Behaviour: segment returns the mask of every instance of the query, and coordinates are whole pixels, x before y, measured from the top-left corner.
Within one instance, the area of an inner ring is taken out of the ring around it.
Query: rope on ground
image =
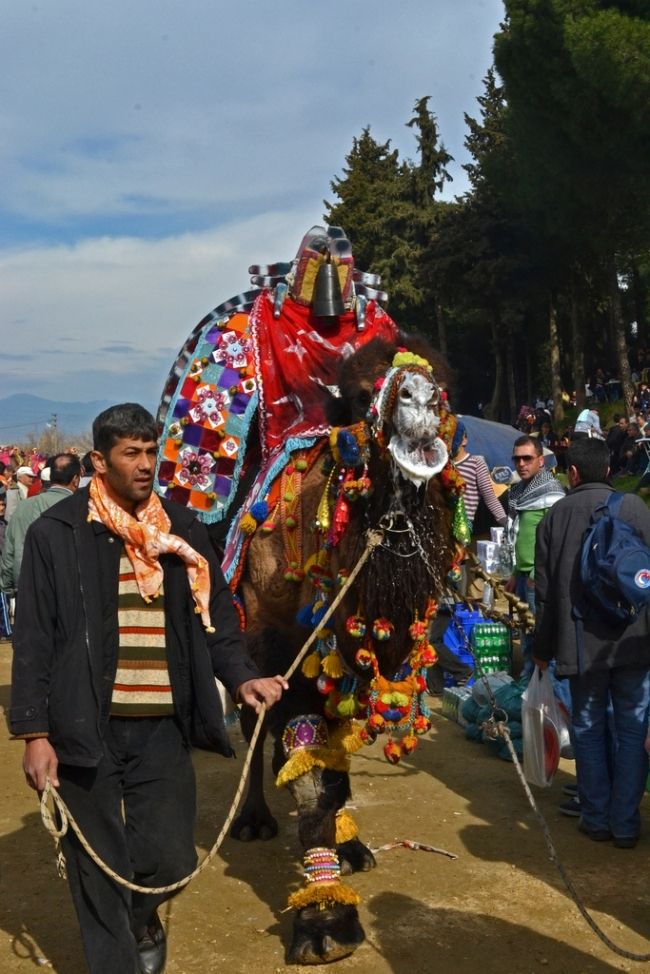
[[[237,789],[225,822],[215,842],[204,858],[190,874],[172,884],[160,887],[148,887],[137,884],[119,875],[96,853],[86,838],[62,797],[48,779],[40,798],[41,817],[45,827],[57,843],[71,828],[84,849],[93,862],[116,883],[132,891],[150,894],[161,894],[176,891],[186,886],[204,870],[219,850],[236,814],[249,773],[254,749],[257,743],[266,711],[266,705],[262,703],[249,745]],[[366,547],[339,592],[318,624],[318,630],[322,628],[337,609],[343,598],[374,550],[383,540],[383,530],[372,530],[367,533]],[[318,636],[315,628],[284,675],[284,679],[289,680]],[[47,802],[51,798],[60,818],[61,824],[58,828]],[[59,850],[59,873],[61,855]]]
[[[498,705],[490,684],[477,658],[473,655],[477,675],[482,680],[492,708],[491,717],[481,725],[483,730],[494,739],[499,736],[504,739],[514,766],[529,803],[542,830],[551,861],[554,863],[566,888],[582,916],[601,942],[614,953],[627,959],[642,962],[650,961],[650,953],[636,953],[618,946],[603,930],[591,915],[575,885],[566,870],[555,848],[548,825],[534,798],[513,745],[507,723],[507,715]],[[467,649],[471,654],[471,647],[467,635],[463,633]],[[497,719],[497,712],[503,715],[503,719]]]

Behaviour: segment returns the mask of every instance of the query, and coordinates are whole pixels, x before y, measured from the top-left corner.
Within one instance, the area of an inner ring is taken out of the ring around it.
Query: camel
[[[450,510],[462,489],[448,460],[456,420],[441,403],[440,384],[449,380],[443,359],[412,340],[408,351],[376,338],[341,363],[337,397],[330,390],[325,408],[333,433],[310,448],[294,454],[266,500],[257,502],[240,516],[241,530],[249,531],[238,590],[245,606],[249,647],[263,674],[285,672],[365,548],[369,529],[380,528],[384,536],[319,637],[318,649],[306,658],[283,699],[267,716],[265,728],[275,739],[273,766],[279,782],[289,788],[297,804],[299,837],[304,853],[306,886],[288,897],[295,914],[287,962],[306,964],[334,961],[353,952],[364,939],[354,890],[340,880],[342,875],[375,867],[374,856],[361,840],[344,806],[350,795],[349,754],[363,743],[385,740],[384,753],[391,762],[410,752],[430,725],[422,698],[424,670],[436,660],[426,636],[437,598],[442,594],[455,553]],[[262,787],[263,736],[254,754],[247,797],[231,832],[237,840],[270,839],[277,833],[277,824],[266,802]],[[250,737],[255,714],[242,713],[243,732]]]
[[[379,302],[387,300],[378,276],[355,269],[350,243],[341,227],[314,227],[306,233],[293,262],[251,267],[253,290],[219,305],[194,328],[173,364],[160,405],[161,441],[155,489],[165,497],[194,510],[207,526],[245,626],[251,653],[265,675],[288,671],[310,631],[319,639],[291,680],[290,690],[265,718],[264,732],[275,737],[273,766],[279,781],[296,799],[306,883],[288,897],[295,914],[288,962],[306,964],[331,961],[352,953],[365,938],[357,912],[358,896],[340,877],[376,865],[347,810],[350,754],[358,747],[376,742],[391,763],[410,753],[430,725],[423,697],[425,669],[436,660],[426,633],[450,570],[457,571],[455,538],[463,540],[462,482],[448,460],[457,423],[443,399],[450,380],[444,360],[420,340],[404,337]],[[263,735],[253,755],[248,793],[231,834],[242,841],[273,838],[278,828],[262,790]],[[348,589],[346,579],[364,551],[372,529],[381,529],[381,539]],[[256,717],[244,707],[240,719],[249,740]],[[326,625],[323,618],[338,593],[343,599]]]

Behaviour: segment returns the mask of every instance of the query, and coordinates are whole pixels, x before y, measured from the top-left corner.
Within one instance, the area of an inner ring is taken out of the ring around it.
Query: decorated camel
[[[457,539],[467,540],[461,482],[449,460],[457,423],[445,406],[446,366],[423,342],[405,338],[373,298],[359,303],[353,265],[329,246],[346,238],[325,232],[325,245],[314,246],[313,234],[281,282],[266,273],[252,307],[220,311],[216,325],[206,319],[161,412],[164,423],[158,488],[172,497],[182,496],[216,529],[225,517],[217,516],[219,461],[227,453],[228,423],[239,403],[241,417],[250,404],[241,400],[243,386],[255,401],[245,436],[228,448],[236,451],[237,482],[220,484],[224,512],[237,505],[225,542],[224,569],[240,610],[254,657],[264,673],[285,672],[312,630],[318,639],[291,682],[291,689],[267,717],[267,728],[275,737],[274,766],[278,785],[288,787],[296,802],[306,884],[288,897],[295,914],[288,962],[305,964],[332,961],[353,952],[365,937],[357,913],[358,895],[340,876],[376,865],[345,806],[350,794],[348,771],[351,753],[365,744],[382,743],[385,757],[393,763],[412,752],[430,725],[424,697],[426,667],[435,664],[435,653],[427,638],[428,627],[457,556]],[[254,756],[248,795],[231,833],[243,841],[274,836],[278,828],[262,793],[262,738]],[[372,537],[372,550],[352,585],[346,581]],[[319,304],[319,272],[326,266],[326,304]],[[289,347],[303,369],[282,371]],[[250,737],[255,715],[243,712],[242,729]],[[342,591],[339,607],[324,624],[328,608]],[[221,378],[226,371],[227,397],[219,399]],[[224,448],[201,452],[203,441]],[[202,430],[184,439],[189,426]]]

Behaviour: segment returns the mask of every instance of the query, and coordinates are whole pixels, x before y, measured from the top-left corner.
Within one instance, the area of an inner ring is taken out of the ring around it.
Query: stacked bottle
[[[473,626],[471,637],[471,642],[475,658],[480,669],[483,673],[505,672],[510,674],[512,666],[512,655],[509,629],[501,623],[491,622],[482,622]]]

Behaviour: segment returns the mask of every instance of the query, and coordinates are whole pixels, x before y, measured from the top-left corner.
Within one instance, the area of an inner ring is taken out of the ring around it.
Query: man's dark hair
[[[4,474],[4,473],[6,469],[6,464],[2,461],[0,461],[0,475]]]
[[[607,478],[610,460],[610,451],[605,441],[594,438],[585,437],[572,441],[568,448],[566,457],[567,469],[572,466],[577,469],[581,483],[607,482]]]
[[[91,455],[91,451],[86,452],[81,459],[82,476],[92,477],[94,473],[94,468],[92,462]]]
[[[531,437],[527,435],[524,435],[517,438],[513,444],[513,448],[527,446],[532,446],[534,452],[537,456],[541,456],[543,453],[543,443],[536,437]]]
[[[80,476],[81,472],[81,464],[79,458],[76,454],[68,453],[60,453],[49,458],[46,464],[50,471],[50,485],[69,485],[75,476]]]
[[[131,403],[113,405],[98,415],[93,423],[93,448],[106,456],[119,438],[140,439],[146,441],[156,441],[158,436],[156,423],[152,415],[139,404]]]

